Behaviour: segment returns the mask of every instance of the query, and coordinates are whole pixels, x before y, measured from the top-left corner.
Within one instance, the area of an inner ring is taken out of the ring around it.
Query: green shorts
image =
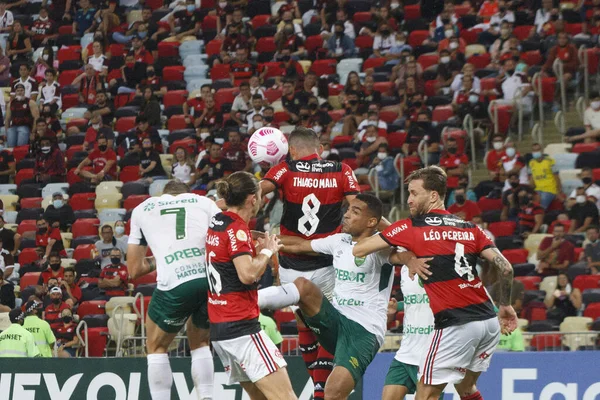
[[[362,378],[368,366],[372,361],[380,348],[380,344],[375,336],[355,321],[349,319],[338,311],[324,296],[319,313],[312,317],[305,317],[306,322],[316,335],[321,346],[334,355],[334,365],[346,368],[351,374],[356,384]]]
[[[394,385],[403,386],[408,389],[408,394],[415,394],[418,380],[417,376],[419,367],[415,365],[406,364],[395,359],[394,358],[389,368],[385,381],[385,385]]]
[[[208,282],[206,278],[199,278],[184,283],[168,291],[155,290],[149,305],[148,313],[148,317],[164,331],[168,333],[178,333],[191,315],[193,325],[199,328],[208,329],[209,327],[207,307],[207,302]]]

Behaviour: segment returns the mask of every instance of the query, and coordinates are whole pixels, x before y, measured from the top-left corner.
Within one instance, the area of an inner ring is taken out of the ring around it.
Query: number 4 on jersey
[[[475,278],[473,274],[472,267],[464,255],[464,245],[457,242],[455,248],[455,270],[457,274],[462,278],[467,273],[467,280],[471,282]]]

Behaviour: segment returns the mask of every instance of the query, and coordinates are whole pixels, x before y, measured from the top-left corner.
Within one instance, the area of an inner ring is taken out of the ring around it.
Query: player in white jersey
[[[434,318],[429,303],[429,298],[418,275],[414,275],[411,279],[408,267],[403,266],[401,270],[401,290],[404,298],[403,302],[398,303],[399,311],[404,310],[403,333],[401,344],[390,367],[386,378],[382,396],[382,400],[403,400],[407,394],[415,394],[418,380],[417,376],[421,359],[428,349],[430,336],[434,329]],[[393,256],[391,261],[396,261]]]
[[[149,198],[133,210],[128,246],[128,268],[131,278],[136,278],[157,269],[157,287],[149,304],[147,326],[148,379],[152,400],[171,400],[172,375],[167,353],[168,347],[185,323],[191,351],[191,372],[198,399],[212,399],[213,391],[214,369],[209,343],[207,304],[208,286],[205,259],[205,241],[208,228],[212,217],[221,211],[212,200],[189,192],[189,188],[183,182],[171,181],[166,185],[162,196]],[[156,265],[152,265],[145,258],[148,246],[152,251]]]
[[[352,200],[343,220],[342,233],[308,241],[298,237],[286,236],[281,237],[285,252],[296,253],[315,253],[332,255],[335,274],[335,285],[331,304],[316,284],[302,277],[278,287],[271,287],[259,291],[259,307],[276,309],[298,303],[306,323],[315,333],[320,343],[325,349],[335,355],[334,368],[325,385],[325,398],[344,399],[348,397],[383,343],[387,322],[387,310],[393,278],[393,267],[389,260],[391,249],[382,250],[363,258],[353,257],[352,248],[357,241],[375,234],[377,226],[382,217],[382,202],[372,195],[360,194]]]

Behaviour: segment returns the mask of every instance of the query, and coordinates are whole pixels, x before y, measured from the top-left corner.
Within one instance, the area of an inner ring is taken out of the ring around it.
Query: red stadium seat
[[[67,183],[69,183],[71,185],[78,182],[82,182],[82,180],[79,176],[75,174],[75,169],[77,168],[71,168],[67,173]]]
[[[285,70],[282,67],[282,63],[278,62],[267,62],[261,64],[263,68],[267,70],[266,75],[265,73],[265,78],[275,77],[278,76],[282,76],[285,74]]]
[[[135,93],[120,93],[122,94],[117,94],[117,96],[115,96],[114,103],[115,108],[119,108],[127,105],[130,101],[134,99],[135,95]]]
[[[73,26],[71,25],[63,25],[58,28],[58,34],[62,36],[65,35],[72,35],[73,33]]]
[[[20,199],[20,203],[21,209],[30,208],[41,208],[41,206],[43,199],[42,197],[37,197],[33,198],[24,198]]]
[[[396,169],[400,172],[400,160],[404,160],[403,161],[404,176],[407,176],[412,172],[416,170],[421,167],[421,161],[419,157],[420,156],[409,156],[401,159],[399,158],[396,165]]]
[[[30,179],[34,177],[34,169],[30,168],[26,168],[18,171],[15,176],[14,181],[15,184],[19,185],[23,180]]]
[[[279,310],[274,312],[273,317],[277,324],[279,330],[282,323],[292,322],[295,321],[295,313],[290,311],[283,311]]]
[[[520,25],[522,26],[518,26],[514,27],[513,32],[512,32],[515,37],[521,41],[522,41],[528,38],[533,28],[534,29],[536,28],[535,27],[531,25]]]
[[[212,40],[206,44],[205,51],[208,57],[214,56],[219,54],[221,49],[222,43],[224,41],[215,39],[213,40]]]
[[[529,66],[539,65],[543,62],[543,58],[540,51],[538,50],[534,50],[536,51],[529,51],[521,53],[521,60],[522,60]]]
[[[545,308],[539,307],[533,307],[531,310],[530,322],[533,321],[543,321],[547,319],[547,312]]]
[[[81,318],[87,315],[100,315],[105,314],[105,308],[106,300],[92,300],[90,301],[85,301],[79,304],[78,308],[77,313]]]
[[[542,351],[548,347],[558,347],[562,346],[562,335],[557,333],[558,334],[538,334],[533,337],[530,343],[530,346],[535,347],[538,351]]]
[[[585,249],[582,247],[576,247],[574,250],[574,258],[575,260],[579,260],[581,255],[584,251]]]
[[[91,257],[92,252],[95,248],[96,247],[92,244],[81,244],[76,247],[73,254],[73,258],[78,261],[82,259],[90,259]],[[96,229],[96,235],[98,231]]]
[[[335,147],[344,144],[350,143],[352,140],[353,136],[349,135],[341,135],[333,138],[332,142],[332,146]]]
[[[25,158],[28,155],[29,151],[29,145],[26,145],[22,146],[18,146],[14,148],[13,149],[12,153],[14,158],[16,162],[18,162]]]
[[[491,56],[488,52],[484,54],[477,54],[472,56],[467,59],[467,63],[470,63],[474,65],[475,69],[483,69],[485,68],[490,64],[491,60]]]
[[[125,183],[135,181],[139,179],[139,166],[127,166],[120,171],[119,176],[119,180]]]
[[[268,102],[272,103],[278,100],[282,97],[282,90],[280,89],[276,89],[270,88],[265,91],[265,96]]]
[[[381,95],[385,96],[390,95],[392,90],[394,86],[394,82],[375,82],[374,85],[373,89],[376,91],[381,93]]]
[[[39,272],[27,272],[21,277],[20,282],[20,286],[21,288],[25,288],[29,286],[33,286],[37,285],[39,278],[39,277],[41,273]]]
[[[519,276],[514,278],[524,284],[524,289],[526,290],[538,290],[539,286],[539,284],[541,281],[541,277],[535,276]]]
[[[131,195],[124,200],[123,206],[127,211],[132,210],[137,206],[143,202],[148,198],[151,196],[147,195]]]
[[[68,121],[66,125],[67,129],[74,126],[79,128],[84,131],[86,130],[88,122],[88,120],[84,118],[73,118]]]
[[[202,29],[204,32],[209,31],[216,31],[217,27],[217,16],[209,15],[208,15],[203,18],[202,23]]]
[[[362,35],[355,38],[355,46],[359,49],[372,49],[374,40],[375,39],[371,36],[366,35]]]
[[[434,108],[432,115],[432,121],[437,121],[439,122],[447,120],[455,114],[451,105],[447,106],[438,106]]]
[[[210,77],[214,82],[214,80],[225,79],[229,79],[230,77],[230,64],[218,64],[213,66],[210,70]]]
[[[459,17],[466,15],[470,12],[471,8],[472,7],[468,4],[461,4],[455,6],[454,9],[456,16]]]
[[[188,128],[188,125],[183,114],[178,114],[180,115],[174,115],[170,118],[169,119],[167,123],[167,129],[172,132],[176,130],[179,130]]]
[[[438,81],[436,80],[428,80],[425,82],[424,93],[425,95],[429,97],[437,95],[436,94],[436,85]]]
[[[62,95],[62,106],[64,110],[65,110],[69,108],[75,107],[79,105],[79,95],[76,93],[68,93],[70,94],[66,94]]]
[[[333,119],[332,120],[336,122],[342,119],[345,115],[345,110],[341,109],[339,110],[333,110],[328,112],[329,116]]]
[[[172,91],[168,91],[163,97],[162,102],[165,108],[172,106],[180,106],[187,100],[188,92],[185,90],[176,90]]]
[[[570,227],[571,223],[571,220],[565,220],[557,221],[559,220],[554,220],[550,225],[549,230],[548,228],[548,233],[552,234],[554,229],[554,226],[558,224],[562,224],[564,227],[566,232],[567,231],[568,231]]]
[[[477,44],[478,42],[478,35],[483,31],[480,29],[471,29],[467,30],[462,30],[460,33],[460,37],[464,40],[467,45],[473,44]]]
[[[24,220],[20,222],[17,229],[17,233],[21,235],[26,232],[33,232],[37,231],[36,220],[32,219],[28,220]]]
[[[163,69],[163,81],[167,82],[170,81],[180,81],[184,80],[184,72],[186,68],[183,66],[177,65],[179,66],[168,66]]]
[[[573,288],[577,288],[582,292],[587,289],[596,289],[600,288],[600,276],[596,275],[578,275],[573,281]]]
[[[523,248],[524,249],[508,249],[501,252],[511,264],[520,264],[527,263],[528,259],[529,251]]]
[[[143,299],[144,310],[140,323],[145,323],[146,318],[148,309],[152,298],[152,296],[144,296]],[[136,300],[135,305],[137,309],[141,314],[142,310],[142,297],[138,297]]]
[[[73,81],[76,77],[82,73],[80,70],[67,70],[60,72],[60,73],[58,77],[58,83],[62,86],[66,86],[71,85]]]
[[[306,51],[310,54],[323,47],[323,37],[320,35],[314,35],[306,38],[304,45],[306,49]]]
[[[381,111],[379,114],[379,118],[388,124],[389,124],[393,123],[397,118],[398,120],[398,113],[394,111]],[[386,83],[393,84],[390,82],[384,82]]]
[[[125,133],[130,130],[134,128],[135,128],[136,122],[135,124],[136,117],[134,116],[130,116],[132,117],[122,117],[118,119],[117,120],[115,124],[115,130],[120,133]]]
[[[420,4],[416,3],[418,4],[406,5],[404,7],[404,19],[407,20],[413,20],[421,18],[421,13]]]
[[[284,338],[282,343],[281,344],[281,350],[282,354],[289,354],[289,353],[297,350],[299,345],[299,341],[295,338]]]
[[[543,102],[550,103],[554,101],[555,88],[557,83],[557,78],[553,77],[543,77],[541,82],[542,88],[542,95],[541,93],[542,98]],[[537,79],[541,79],[539,77],[535,80],[532,80],[532,84],[536,92],[539,97],[540,93],[537,93],[538,89],[539,83]]]
[[[108,49],[109,54],[110,52],[111,57],[115,57],[122,56],[125,54],[125,47],[123,44],[117,43],[111,43]]]
[[[512,117],[513,107],[510,105],[500,105],[494,104],[491,108],[492,115],[497,115],[498,125],[498,134],[506,134],[510,127],[510,122]]]
[[[372,13],[367,11],[368,12],[358,12],[354,13],[353,18],[353,22],[358,23],[362,23],[372,21],[373,17]]]
[[[409,34],[408,43],[410,46],[414,48],[421,45],[423,41],[429,38],[429,31],[427,30],[414,30]]]
[[[599,318],[600,318],[600,303],[591,303],[586,306],[584,311],[583,316],[591,318],[595,320]]]
[[[379,67],[384,65],[387,60],[386,58],[381,57],[379,58],[369,58],[364,61],[362,65],[362,71],[365,71],[370,68],[374,68]]]
[[[102,327],[97,328],[88,328],[88,353],[89,357],[103,357],[107,342],[108,334],[108,328]]]
[[[511,236],[514,234],[516,227],[516,222],[510,221],[503,222],[493,222],[488,225],[488,229],[494,236],[498,237],[507,236]]]
[[[289,121],[290,117],[288,113],[285,111],[278,111],[274,113],[274,121],[277,123],[285,122]]]
[[[180,43],[178,42],[166,42],[162,41],[158,43],[158,54],[159,58],[176,57],[180,56],[179,55],[179,49]]]
[[[393,132],[395,133],[390,133],[387,138],[389,147],[394,150],[398,150],[402,148],[402,146],[405,142],[407,137],[407,133],[405,132]]]
[[[69,201],[69,205],[75,210],[90,210],[95,208],[95,202],[96,194],[91,192],[89,193],[77,193],[70,197]]]
[[[600,62],[600,55],[597,50],[597,48],[590,49],[584,49],[580,51],[587,53],[587,60],[588,70],[590,75],[594,75],[598,73],[599,66]],[[585,58],[583,54],[581,54],[581,66],[585,65]]]
[[[64,46],[59,49],[57,55],[57,59],[59,63],[66,61],[75,61],[81,59],[81,54],[82,48],[78,45],[71,46]]]
[[[74,238],[81,236],[98,236],[98,231],[100,224],[100,220],[96,218],[83,218],[81,219],[77,219],[73,224],[71,228],[72,233]]]
[[[256,15],[252,18],[251,23],[253,28],[255,29],[265,25],[269,25],[270,21],[271,15],[266,14],[264,15]]]
[[[275,52],[277,51],[277,47],[275,42],[274,37],[263,37],[259,38],[256,44],[256,50],[259,54],[262,53],[270,53]]]
[[[581,23],[575,23],[569,24],[571,23],[565,23],[564,26],[565,30],[569,35],[574,36],[583,32],[583,24]]]
[[[481,211],[482,210],[501,210],[503,207],[502,200],[501,198],[495,199],[493,199],[485,197],[481,197],[478,201],[477,204]]]
[[[169,152],[174,155],[176,148],[181,147],[185,148],[189,155],[190,154],[195,154],[196,152],[196,140],[191,138],[185,138],[187,139],[182,139],[174,141],[169,148]]]
[[[21,265],[25,265],[33,263],[39,260],[39,257],[37,253],[35,248],[24,248],[20,253],[18,257],[18,261]],[[21,278],[21,287],[23,290],[26,286],[23,283],[23,278]]]
[[[594,152],[599,146],[600,148],[600,143],[596,142],[594,143],[578,143],[574,145],[571,151],[573,153],[577,153],[577,154],[589,152]]]
[[[156,270],[152,271],[152,272],[142,276],[132,281],[132,284],[136,287],[143,284],[153,284],[157,282],[157,275]]]
[[[232,104],[235,98],[239,92],[239,88],[235,87],[236,88],[223,88],[218,90],[215,94],[214,99],[216,103],[216,107],[219,108],[225,104]]]
[[[430,67],[439,63],[439,57],[437,54],[433,53],[431,54],[421,54],[418,58],[416,63],[420,64],[422,69],[425,70]]]

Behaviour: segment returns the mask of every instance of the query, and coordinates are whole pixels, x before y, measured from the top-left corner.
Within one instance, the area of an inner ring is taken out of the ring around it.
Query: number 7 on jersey
[[[175,226],[176,240],[180,240],[185,239],[186,235],[186,211],[184,207],[174,208],[164,209],[160,211],[160,215],[170,215],[175,214]]]

